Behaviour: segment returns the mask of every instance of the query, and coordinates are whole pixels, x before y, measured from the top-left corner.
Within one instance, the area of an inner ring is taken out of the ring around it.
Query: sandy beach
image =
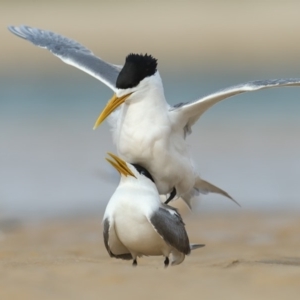
[[[259,2],[215,1],[152,1],[58,1],[1,1],[0,36],[2,43],[0,54],[0,132],[1,140],[0,173],[0,300],[96,299],[165,300],[205,299],[255,300],[300,299],[300,285],[299,150],[299,89],[258,93],[248,98],[236,98],[205,115],[189,142],[194,159],[203,178],[223,188],[242,204],[242,209],[229,207],[213,198],[207,205],[211,211],[199,210],[199,214],[184,211],[183,216],[191,242],[207,244],[204,248],[194,251],[181,265],[164,269],[162,257],[145,257],[139,260],[139,267],[133,268],[130,262],[110,258],[103,244],[100,206],[104,207],[113,191],[113,173],[101,177],[106,151],[115,151],[108,128],[104,126],[95,133],[91,130],[100,109],[111,96],[97,81],[64,64],[49,53],[15,37],[7,30],[7,26],[24,24],[53,31],[77,40],[103,59],[121,65],[128,53],[150,53],[158,58],[168,97],[174,102],[191,101],[224,87],[250,80],[268,78],[299,77],[299,60],[300,44],[298,40],[300,2],[292,1]],[[27,219],[48,216],[47,220],[19,221],[18,217]],[[73,213],[72,217],[48,218]],[[282,207],[290,212],[278,212]]]
[[[129,262],[113,259],[108,256],[102,241],[101,216],[64,220],[56,220],[27,224],[2,224],[0,247],[0,299],[119,299],[180,299],[185,298],[222,299],[298,299],[300,290],[300,259],[299,255],[300,243],[299,235],[300,221],[296,214],[281,214],[243,213],[230,214],[202,214],[191,217],[185,216],[186,223],[191,242],[205,243],[206,247],[193,252],[181,265],[164,269],[162,259],[158,257],[140,258],[138,268],[133,268]]]

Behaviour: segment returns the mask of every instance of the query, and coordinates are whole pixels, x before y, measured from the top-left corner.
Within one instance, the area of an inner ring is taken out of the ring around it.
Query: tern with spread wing
[[[111,257],[128,260],[133,260],[133,266],[137,266],[137,257],[146,256],[165,256],[164,263],[166,268],[169,264],[169,256],[172,255],[171,265],[176,265],[182,263],[185,257],[193,250],[205,246],[202,244],[190,244],[181,216],[176,209],[161,202],[157,189],[152,176],[146,169],[137,164],[129,164],[113,154],[109,153],[110,157],[106,159],[113,167],[119,171],[121,178],[119,185],[110,200],[106,208],[103,220],[103,235],[106,248]]]
[[[16,35],[27,40],[40,47],[47,49],[66,63],[78,68],[98,79],[112,89],[114,95],[96,121],[95,128],[109,116],[109,120],[112,127],[113,137],[119,155],[127,162],[139,164],[145,168],[152,174],[159,193],[164,195],[169,194],[168,202],[177,195],[181,197],[190,207],[192,198],[199,193],[219,193],[233,200],[225,191],[200,178],[194,167],[186,142],[186,138],[191,132],[191,128],[204,112],[217,103],[234,95],[268,88],[290,86],[300,86],[300,78],[277,79],[253,81],[230,87],[188,103],[182,103],[172,106],[166,102],[162,82],[157,67],[157,60],[150,55],[131,54],[127,56],[124,66],[119,66],[108,63],[97,57],[89,50],[75,41],[49,31],[23,26],[18,27],[10,26],[9,30]]]

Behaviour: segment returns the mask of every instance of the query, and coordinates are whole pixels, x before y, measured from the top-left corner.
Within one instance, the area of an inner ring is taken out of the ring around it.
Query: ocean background
[[[52,76],[48,74],[41,76],[25,76],[1,80],[0,89],[1,104],[0,119],[1,153],[0,159],[1,207],[2,214],[13,216],[32,216],[86,213],[104,208],[120,179],[117,174],[104,159],[107,151],[115,152],[107,122],[94,132],[92,129],[94,121],[113,93],[101,83],[74,69],[69,68],[70,73],[66,76]],[[246,209],[272,210],[277,209],[299,209],[300,147],[300,88],[282,88],[250,93],[234,97],[218,104],[203,115],[194,128],[192,134],[187,139],[195,162],[202,177],[223,188]],[[225,72],[216,74],[185,74],[178,72],[176,76],[163,72],[165,91],[168,101],[172,104],[182,101],[191,101],[202,95],[233,84],[257,78],[248,74],[227,76]],[[200,205],[195,203],[198,209],[219,209],[234,210],[239,209],[220,195],[201,196]]]
[[[152,53],[157,58],[167,100],[171,104],[184,101],[193,101],[204,95],[232,85],[253,80],[271,78],[300,77],[299,54],[295,54],[299,43],[294,44],[294,36],[286,34],[284,43],[268,32],[276,33],[276,16],[266,20],[266,15],[257,16],[257,22],[268,20],[256,43],[244,44],[242,32],[236,37],[224,34],[236,26],[240,31],[251,32],[252,16],[248,14],[244,20],[238,18],[235,23],[229,17],[213,27],[204,22],[198,27],[187,17],[184,23],[187,29],[178,33],[179,37],[171,36],[169,41],[155,28],[158,38],[150,34],[143,40],[138,40],[138,35],[144,35],[142,26],[128,39],[128,33],[135,26],[124,22],[124,32],[105,29],[121,39],[112,39],[111,45],[106,41],[103,46],[94,38],[100,35],[94,31],[105,21],[84,24],[82,29],[71,12],[68,21],[63,22],[62,10],[57,10],[59,22],[55,23],[46,12],[49,7],[56,12],[54,6],[38,5],[25,9],[36,9],[37,13],[26,14],[18,5],[13,6],[6,3],[1,25],[1,38],[5,41],[1,55],[0,88],[0,218],[38,218],[99,213],[103,210],[118,183],[119,176],[104,159],[108,151],[115,152],[108,124],[103,125],[95,131],[92,130],[93,124],[112,93],[105,85],[80,71],[66,65],[46,51],[33,46],[9,33],[5,26],[12,24],[26,24],[52,30],[76,39],[106,59],[121,65],[129,51]],[[219,210],[234,213],[243,210],[276,211],[300,211],[299,185],[300,181],[300,87],[278,88],[239,95],[219,103],[205,113],[193,128],[193,134],[187,138],[196,165],[202,177],[225,190],[242,205],[241,209],[223,197],[216,195],[202,196],[195,204],[195,211],[207,212]],[[285,33],[294,26],[294,18],[278,4],[277,10],[286,16]],[[196,49],[195,36],[187,37],[196,31],[209,32],[200,40]],[[135,44],[130,51],[130,40],[140,41],[139,47]],[[224,48],[214,45],[222,36]],[[194,12],[192,7],[183,11],[187,15]],[[84,11],[93,14],[93,9],[85,7]],[[105,11],[116,12],[106,4]],[[145,32],[152,32],[150,26],[145,26]],[[71,9],[80,11],[83,4]],[[183,4],[178,5],[177,10],[179,15]],[[256,35],[249,34],[249,39],[255,40]],[[176,13],[168,19],[176,21]],[[268,11],[268,5],[264,4],[263,11]],[[183,38],[184,44],[175,39]],[[63,14],[68,10],[65,4]],[[206,45],[212,40],[210,48]],[[217,13],[222,16],[222,9]],[[234,39],[240,42],[234,44]]]

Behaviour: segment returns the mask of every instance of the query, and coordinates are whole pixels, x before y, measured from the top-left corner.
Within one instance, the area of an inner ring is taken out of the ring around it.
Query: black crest
[[[138,172],[142,175],[143,175],[148,178],[153,182],[155,183],[153,178],[151,174],[143,167],[137,164],[132,164]]]
[[[146,55],[138,54],[129,54],[126,58],[125,64],[119,74],[116,83],[116,87],[120,89],[125,89],[134,87],[138,85],[140,81],[149,76],[154,75],[157,70],[157,60],[150,55],[144,54]]]

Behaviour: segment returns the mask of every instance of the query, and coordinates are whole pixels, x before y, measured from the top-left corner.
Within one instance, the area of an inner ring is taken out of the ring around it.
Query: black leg
[[[169,259],[170,258],[166,257],[164,263],[165,268],[169,266]]]
[[[169,198],[165,201],[165,204],[167,204],[175,197],[177,192],[175,186],[170,194]]]
[[[137,261],[138,260],[134,259],[132,265],[134,267],[138,266],[137,265]]]

